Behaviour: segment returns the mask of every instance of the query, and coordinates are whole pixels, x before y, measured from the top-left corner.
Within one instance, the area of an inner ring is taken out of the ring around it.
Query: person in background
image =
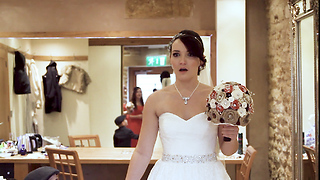
[[[115,123],[119,128],[115,130],[115,132],[113,138],[114,143],[114,147],[131,147],[131,139],[138,139],[139,135],[138,134],[134,134],[132,130],[126,127],[128,125],[128,121],[126,120],[126,116],[124,115],[120,115],[122,116],[118,116],[115,120]]]
[[[126,180],[139,180],[144,173],[151,159],[158,132],[162,143],[163,151],[162,158],[158,160],[152,169],[147,180],[187,180],[226,180],[230,178],[222,162],[218,159],[217,144],[224,155],[232,155],[237,151],[238,147],[237,137],[239,129],[237,126],[225,125],[216,125],[207,120],[206,109],[207,102],[206,100],[213,87],[200,83],[198,79],[201,70],[205,68],[206,59],[204,55],[204,48],[203,43],[200,37],[196,32],[189,30],[183,30],[173,37],[169,44],[170,60],[176,79],[175,83],[153,93],[149,96],[144,109],[142,125],[138,143],[132,156],[126,176]],[[224,136],[229,137],[232,141],[224,141]]]
[[[160,81],[162,85],[162,88],[166,87],[170,85],[171,85],[170,73],[167,71],[163,71],[160,75]]]
[[[141,127],[142,123],[142,113],[144,106],[144,102],[142,96],[142,91],[140,87],[135,87],[133,90],[131,101],[134,105],[133,111],[128,113],[126,116],[126,118],[128,121],[128,125],[127,127],[132,130],[135,134],[139,134],[140,132]],[[138,140],[134,139],[131,140],[131,145],[132,147],[136,147],[137,143]]]

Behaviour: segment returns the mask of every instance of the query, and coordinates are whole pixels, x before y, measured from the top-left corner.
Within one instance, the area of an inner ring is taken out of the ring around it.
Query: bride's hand
[[[231,125],[226,124],[220,125],[218,126],[221,126],[221,132],[222,136],[231,138],[233,141],[233,139],[237,139],[238,134],[239,130],[239,128],[240,127]]]

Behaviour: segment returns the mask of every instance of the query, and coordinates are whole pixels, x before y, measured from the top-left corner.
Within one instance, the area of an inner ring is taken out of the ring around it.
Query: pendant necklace
[[[181,97],[184,101],[184,104],[187,105],[188,101],[191,97],[198,87],[200,83],[199,81],[198,84],[193,91],[189,97],[183,97],[179,90],[178,89],[176,85],[176,83],[174,83],[174,85],[177,91]]]

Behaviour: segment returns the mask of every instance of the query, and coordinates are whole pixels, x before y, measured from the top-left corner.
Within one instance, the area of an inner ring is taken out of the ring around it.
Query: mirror
[[[34,55],[40,57],[36,60],[38,71],[40,76],[45,74],[46,67],[49,63],[51,57],[58,63],[58,70],[67,65],[74,64],[83,68],[88,72],[93,81],[88,87],[88,93],[82,95],[68,90],[64,90],[63,102],[67,103],[64,107],[64,111],[60,113],[56,113],[44,114],[41,109],[36,113],[39,116],[38,123],[43,116],[42,124],[46,136],[60,136],[59,140],[64,144],[68,145],[67,134],[84,134],[95,133],[101,136],[102,147],[112,147],[112,138],[115,128],[114,119],[123,112],[121,111],[123,95],[121,94],[123,84],[121,76],[124,73],[121,71],[122,63],[122,46],[161,44],[167,44],[172,37],[165,33],[161,36],[153,37],[144,36],[139,38],[75,38],[47,38],[43,37],[40,39],[25,38],[1,39],[0,43],[11,47],[20,51],[26,52],[30,55]],[[22,103],[26,102],[25,96],[9,96],[14,103],[10,104],[11,118],[12,126],[12,132],[15,132],[13,139],[25,132],[25,123],[21,122],[24,118],[24,107]],[[210,59],[210,55],[214,50],[210,44],[214,42],[212,32],[200,32],[200,33],[206,40],[207,57]],[[14,69],[14,55],[8,52],[8,70]],[[68,56],[69,60],[61,61],[55,60],[57,56]],[[203,79],[210,79],[210,66],[208,63],[208,72],[204,75]],[[76,57],[87,56],[87,60],[71,61]],[[12,85],[12,74],[10,71],[8,79]],[[57,54],[53,53],[56,50],[63,53]],[[26,46],[23,43],[30,45],[32,40],[32,47]],[[101,71],[107,74],[101,77]],[[133,32],[130,36],[138,37]],[[13,92],[11,84],[9,91]],[[75,108],[82,109],[78,111],[74,111]],[[1,49],[7,50],[9,48],[5,47]],[[100,93],[91,93],[94,91]]]
[[[318,140],[319,134],[318,122],[319,116],[319,99],[318,94],[319,90],[318,59],[318,3],[311,0],[301,0],[303,1],[292,0],[290,3],[290,8],[293,20],[292,23],[292,51],[293,89],[293,121],[294,129],[293,133],[294,143],[293,147],[294,153],[294,179],[318,179],[318,172],[315,173],[311,170],[313,166],[308,166],[307,160],[308,158],[303,145],[310,147],[315,151],[316,156],[315,167],[315,171],[318,171],[318,159],[317,155],[319,151],[319,144]]]

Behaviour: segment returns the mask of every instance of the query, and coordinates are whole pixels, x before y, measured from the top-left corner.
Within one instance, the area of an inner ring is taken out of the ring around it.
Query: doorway
[[[132,98],[132,92],[133,88],[137,86],[141,88],[142,92],[142,97],[144,101],[145,103],[147,99],[153,92],[153,88],[154,89],[160,90],[162,87],[160,80],[160,74],[164,71],[168,71],[171,75],[171,83],[175,83],[175,76],[171,67],[172,66],[165,66],[163,67],[129,67],[129,73],[128,77],[129,81],[128,88],[129,86],[128,95],[129,98],[128,101]]]
[[[140,87],[143,91],[142,97],[143,95],[143,100],[146,101],[149,96],[155,91],[159,90],[163,88],[160,79],[160,74],[137,74],[136,77],[136,86]],[[172,85],[175,81],[175,74],[171,73],[170,75],[171,83]]]
[[[171,67],[172,66],[154,67],[137,67],[131,66],[133,67],[128,67],[128,74],[127,79],[128,77],[128,86],[129,88],[127,92],[127,96],[130,97],[126,100],[129,101],[132,97],[132,92],[133,88],[137,86],[141,88],[142,90],[143,98],[144,102],[145,102],[148,96],[152,93],[154,88],[158,89],[158,90],[162,88],[160,80],[160,74],[164,71],[168,71],[171,75],[171,83],[175,82],[175,76],[173,75],[173,71]]]
[[[143,98],[145,102],[147,98],[153,91],[151,91],[155,88],[159,89],[161,84],[160,79],[160,74],[164,71],[168,71],[171,75],[173,72],[169,61],[168,54],[168,43],[164,44],[159,44],[137,45],[124,45],[122,48],[122,73],[123,95],[123,104],[125,104],[131,100],[132,96],[132,92],[133,88],[137,86],[141,87],[143,94]],[[158,62],[156,59],[161,57],[161,63],[150,63],[153,62]]]

